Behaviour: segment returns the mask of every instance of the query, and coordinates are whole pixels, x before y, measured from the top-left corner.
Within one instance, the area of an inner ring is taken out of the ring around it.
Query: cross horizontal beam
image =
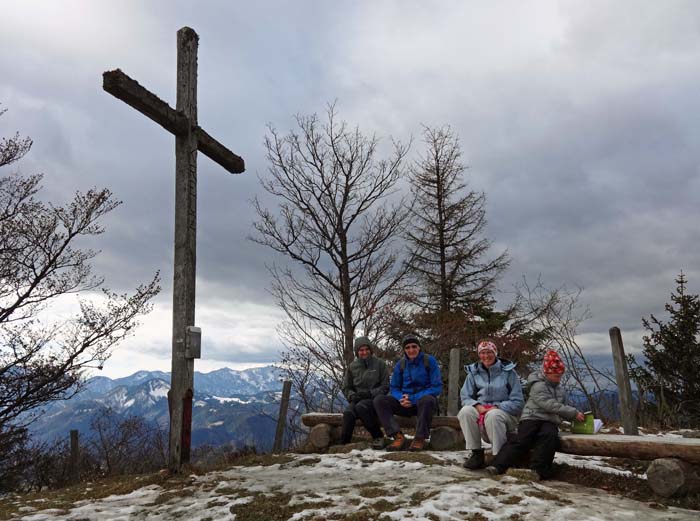
[[[165,102],[142,86],[119,69],[103,72],[103,89],[145,115],[176,136],[187,134],[190,125],[188,117],[183,113],[172,108]],[[245,164],[243,158],[235,154],[211,136],[198,125],[193,130],[197,140],[197,149],[231,173],[241,173],[245,171]]]

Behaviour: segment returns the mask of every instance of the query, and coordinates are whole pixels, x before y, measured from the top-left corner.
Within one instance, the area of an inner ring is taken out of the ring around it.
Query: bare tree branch
[[[306,388],[309,384],[305,377],[296,375],[298,367],[313,372],[325,383],[314,382],[314,392],[325,385],[323,391],[337,394],[345,366],[354,357],[352,344],[356,329],[376,337],[380,336],[384,310],[394,305],[397,288],[401,286],[405,272],[392,248],[406,214],[402,200],[390,203],[402,174],[402,163],[408,148],[396,142],[390,159],[377,159],[378,137],[363,135],[357,127],[353,129],[337,118],[334,105],[329,105],[324,123],[316,116],[296,116],[297,130],[283,136],[271,127],[265,140],[270,176],[261,180],[262,187],[279,201],[277,211],[269,210],[257,197],[253,202],[259,220],[254,224],[257,233],[251,240],[268,247],[292,261],[292,267],[269,266],[272,281],[271,292],[288,318],[279,331],[287,350],[283,360],[290,369],[289,376],[307,408],[319,406]]]

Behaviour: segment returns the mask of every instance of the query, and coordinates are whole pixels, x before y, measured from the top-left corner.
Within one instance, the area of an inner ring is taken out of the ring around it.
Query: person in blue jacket
[[[394,417],[395,414],[401,416],[416,416],[416,434],[409,447],[410,451],[423,450],[430,432],[432,418],[437,410],[438,404],[437,397],[442,393],[442,379],[437,361],[434,357],[422,352],[419,340],[416,335],[408,334],[402,341],[404,356],[398,360],[394,367],[390,381],[390,394],[375,397],[374,404],[378,417],[388,437],[393,437],[393,442],[385,448],[391,451],[406,449],[407,441]]]
[[[520,379],[515,370],[515,363],[499,358],[497,346],[493,340],[486,338],[477,343],[477,351],[480,361],[465,367],[467,377],[460,392],[461,408],[457,416],[466,442],[466,449],[471,451],[470,457],[464,462],[464,467],[473,470],[485,467],[484,451],[482,447],[482,438],[491,444],[492,453],[495,457],[506,442],[508,432],[514,431],[517,426],[518,418],[524,408],[524,400]]]

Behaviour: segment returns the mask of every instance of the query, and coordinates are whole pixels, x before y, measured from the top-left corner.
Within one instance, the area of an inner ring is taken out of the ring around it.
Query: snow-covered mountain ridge
[[[227,368],[205,373],[195,372],[192,442],[194,446],[205,444],[218,445],[231,443],[238,446],[252,444],[261,449],[268,449],[274,435],[275,421],[282,385],[279,369],[273,365],[239,371]],[[139,416],[167,430],[168,422],[168,407],[167,396],[170,386],[170,374],[160,371],[139,371],[127,377],[115,379],[100,376],[89,379],[84,390],[69,400],[52,404],[46,407],[31,426],[32,432],[38,437],[45,440],[64,438],[70,429],[76,429],[88,436],[91,429],[90,424],[96,413],[102,409],[107,408],[120,417]]]

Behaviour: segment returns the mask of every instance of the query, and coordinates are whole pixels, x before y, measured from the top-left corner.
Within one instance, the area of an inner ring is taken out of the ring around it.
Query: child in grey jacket
[[[563,362],[556,352],[550,350],[545,355],[542,370],[531,374],[528,379],[529,394],[518,428],[517,437],[505,445],[495,458],[491,466],[486,469],[491,474],[502,474],[518,459],[530,450],[534,448],[529,467],[543,479],[551,477],[554,455],[559,446],[558,427],[562,417],[569,420],[576,419],[582,422],[585,418],[583,414],[575,408],[565,404],[565,393],[559,384],[565,369]]]

